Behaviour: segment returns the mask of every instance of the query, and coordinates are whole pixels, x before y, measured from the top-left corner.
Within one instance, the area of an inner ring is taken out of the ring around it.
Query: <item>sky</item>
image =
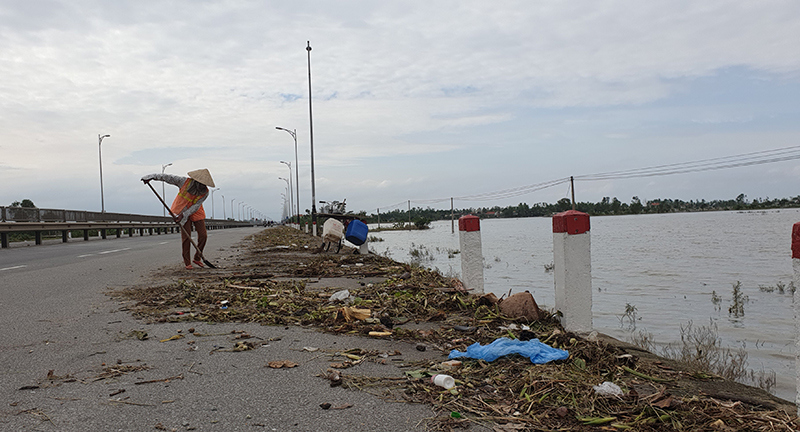
[[[476,201],[465,198],[569,177],[692,161],[800,145],[800,1],[720,1],[529,1],[196,1],[0,0],[0,206],[30,198],[40,208],[101,210],[100,163],[103,171],[103,201],[106,212],[162,214],[162,206],[139,178],[160,171],[179,175],[207,167],[219,188],[205,205],[207,215],[218,218],[247,211],[278,220],[284,211],[285,177],[299,178],[300,212],[312,208],[311,133],[313,129],[314,187],[317,201],[346,200],[348,210],[374,212],[408,207],[450,208],[450,196],[457,208],[554,202],[570,195],[567,183],[520,195]],[[656,177],[575,182],[576,200],[597,202],[606,197],[653,199],[732,199],[743,192],[749,199],[800,196],[800,159],[754,166]],[[293,137],[276,127],[297,130],[297,165]],[[312,121],[309,117],[309,41],[310,45]],[[178,189],[167,185],[169,201]],[[111,135],[99,144],[98,135]]]

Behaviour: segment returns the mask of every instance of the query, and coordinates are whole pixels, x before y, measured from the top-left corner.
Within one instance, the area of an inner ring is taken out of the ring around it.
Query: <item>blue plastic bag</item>
[[[500,357],[511,354],[518,354],[530,358],[531,362],[535,364],[543,364],[555,360],[562,360],[567,359],[569,355],[567,351],[553,348],[543,343],[536,339],[525,341],[515,340],[503,337],[497,339],[487,346],[481,346],[478,342],[468,346],[466,352],[461,352],[457,350],[452,350],[448,358],[452,359],[460,357],[466,357],[485,360],[490,362],[495,360]]]

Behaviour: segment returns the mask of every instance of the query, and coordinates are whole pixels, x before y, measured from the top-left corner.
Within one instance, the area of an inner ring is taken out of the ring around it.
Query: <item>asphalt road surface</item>
[[[148,324],[131,316],[121,303],[106,294],[111,290],[156,283],[152,276],[165,267],[181,269],[180,234],[114,238],[0,249],[0,419],[0,430],[39,431],[151,431],[155,430],[242,431],[383,431],[425,430],[424,420],[435,415],[428,405],[387,402],[369,393],[330,386],[326,379],[317,377],[329,367],[335,352],[355,348],[401,352],[403,360],[442,356],[429,350],[422,354],[411,345],[398,342],[325,334],[309,328],[230,324],[180,323]],[[210,231],[206,254],[209,261],[223,265],[236,254],[236,244],[260,227]],[[398,367],[365,362],[354,368],[352,374],[378,376],[403,376]],[[234,331],[245,331],[256,338],[258,349],[240,352],[225,351],[236,343]],[[295,368],[269,369],[268,361],[288,360],[300,364]],[[146,332],[149,338],[140,340],[133,331]],[[184,338],[160,342],[180,333]],[[333,409],[321,409],[322,403],[330,403]]]

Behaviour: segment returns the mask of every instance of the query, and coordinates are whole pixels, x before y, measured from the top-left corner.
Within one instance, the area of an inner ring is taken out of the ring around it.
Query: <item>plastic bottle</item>
[[[448,375],[440,374],[432,376],[431,381],[436,385],[442,387],[446,389],[450,389],[455,386],[455,382],[454,378]]]

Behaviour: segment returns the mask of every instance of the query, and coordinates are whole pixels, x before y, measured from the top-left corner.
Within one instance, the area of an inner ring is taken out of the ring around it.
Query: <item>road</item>
[[[82,431],[191,430],[234,431],[385,431],[424,430],[423,420],[434,416],[429,406],[385,402],[369,393],[334,387],[318,375],[327,369],[336,351],[354,348],[402,352],[406,361],[439,354],[417,352],[412,344],[326,334],[307,328],[262,326],[251,324],[168,323],[148,324],[131,316],[121,303],[107,295],[109,290],[157,283],[153,278],[162,268],[181,269],[179,234],[127,238],[71,242],[0,250],[0,392],[4,403],[0,407],[0,430]],[[206,258],[223,266],[235,258],[237,242],[261,229],[257,227],[210,231]],[[256,350],[224,353],[219,348],[230,349],[235,344],[233,331],[245,331],[261,341]],[[373,363],[359,365],[358,374],[403,376],[397,366]],[[290,369],[273,369],[265,366],[272,360],[290,360],[300,365]],[[147,332],[146,341],[133,337],[133,331]],[[323,410],[320,403],[349,408]],[[159,342],[179,334],[183,339]],[[191,326],[199,336],[189,336]]]

